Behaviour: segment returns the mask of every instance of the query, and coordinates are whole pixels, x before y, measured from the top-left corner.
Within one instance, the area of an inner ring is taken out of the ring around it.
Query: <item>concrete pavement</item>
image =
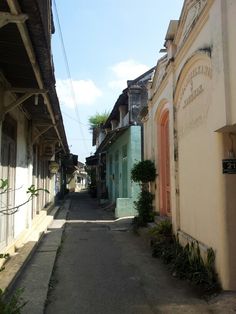
[[[47,299],[48,288],[54,265],[58,249],[60,247],[62,235],[64,228],[70,204],[70,200],[66,200],[63,205],[59,210],[56,216],[46,232],[35,250],[33,255],[26,267],[23,268],[14,285],[13,290],[24,288],[22,296],[27,303],[23,309],[23,313],[34,314],[42,314],[44,311],[45,300]],[[25,257],[23,253],[21,257]]]
[[[114,220],[112,213],[99,207],[96,200],[90,198],[86,192],[75,193],[70,196],[71,206],[60,211],[49,231],[44,238],[33,257],[18,280],[16,287],[25,287],[23,298],[29,302],[24,309],[22,314],[78,314],[114,314],[185,313],[232,313],[236,311],[235,294],[220,297],[209,304],[198,298],[187,283],[172,277],[165,266],[157,259],[152,259],[149,247],[144,239],[133,234],[130,228],[131,219]]]
[[[113,222],[111,214],[105,212],[98,208],[95,201],[83,193],[73,196],[63,237],[63,242],[52,279],[53,285],[48,296],[48,302],[45,310],[46,314],[62,313],[75,314],[79,313],[86,314],[122,314],[181,313],[210,313],[208,306],[203,300],[198,299],[185,283],[171,277],[163,265],[151,257],[150,251],[145,242],[133,234],[129,227],[131,221],[126,219]]]

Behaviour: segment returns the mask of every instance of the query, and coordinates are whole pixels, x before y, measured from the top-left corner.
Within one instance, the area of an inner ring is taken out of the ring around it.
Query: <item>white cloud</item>
[[[102,92],[95,84],[92,80],[74,80],[70,81],[69,79],[63,80],[58,79],[57,82],[56,88],[60,103],[64,105],[65,106],[72,108],[76,105],[93,105],[96,101],[102,94]]]
[[[147,65],[139,63],[132,59],[128,59],[130,60],[123,61],[116,64],[111,67],[111,69],[114,75],[115,75],[115,79],[109,82],[108,84],[110,88],[122,90],[127,87],[127,80],[131,80],[136,78],[146,72],[149,68]]]

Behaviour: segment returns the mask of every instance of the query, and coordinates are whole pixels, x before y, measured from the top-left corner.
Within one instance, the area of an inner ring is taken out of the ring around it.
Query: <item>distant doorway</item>
[[[127,198],[128,196],[128,187],[127,183],[128,177],[128,173],[127,175],[128,169],[127,152],[127,145],[124,145],[122,148],[122,196],[123,198]]]
[[[170,188],[170,169],[169,138],[169,110],[164,110],[159,121],[159,167],[160,167],[159,171],[160,193],[160,214],[163,215],[171,215]]]
[[[114,201],[113,198],[113,157],[111,154],[109,157],[109,199],[113,201]]]
[[[115,187],[115,199],[119,198],[119,151],[116,151],[115,156],[115,175],[114,179]]]

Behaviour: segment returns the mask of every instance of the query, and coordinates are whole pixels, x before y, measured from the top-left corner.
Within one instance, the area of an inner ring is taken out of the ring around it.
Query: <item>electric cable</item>
[[[56,0],[53,0],[54,7],[56,15],[57,25],[58,23],[59,34],[62,50],[67,73],[67,75],[69,79],[71,94],[74,103],[74,107],[76,115],[78,121],[77,121],[80,126],[80,130],[82,137],[83,138],[84,138],[83,129],[82,131],[81,125],[86,125],[80,122],[79,113],[78,111],[76,98],[72,80],[71,75],[69,64],[68,60],[65,46],[62,31],[59,16],[56,3]],[[84,144],[87,151],[88,152],[89,150],[86,142],[84,139]]]
[[[70,119],[76,122],[77,124],[82,125],[87,127],[91,126],[89,124],[85,124],[81,122],[80,122],[75,118],[72,117],[64,111],[61,111],[63,114],[64,115]]]

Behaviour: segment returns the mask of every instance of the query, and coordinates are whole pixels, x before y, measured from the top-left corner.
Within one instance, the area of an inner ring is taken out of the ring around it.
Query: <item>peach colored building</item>
[[[236,289],[236,176],[235,172],[236,142],[236,72],[236,60],[235,56],[236,46],[236,0],[185,0],[179,21],[170,21],[165,40],[165,48],[166,54],[158,61],[156,70],[149,87],[149,93],[148,114],[143,118],[145,139],[144,144],[145,158],[154,160],[157,168],[157,178],[152,187],[155,197],[155,209],[162,215],[166,215],[171,217],[175,231],[183,242],[193,239],[198,240],[203,251],[210,247],[214,249],[216,256],[216,266],[224,289]]]

